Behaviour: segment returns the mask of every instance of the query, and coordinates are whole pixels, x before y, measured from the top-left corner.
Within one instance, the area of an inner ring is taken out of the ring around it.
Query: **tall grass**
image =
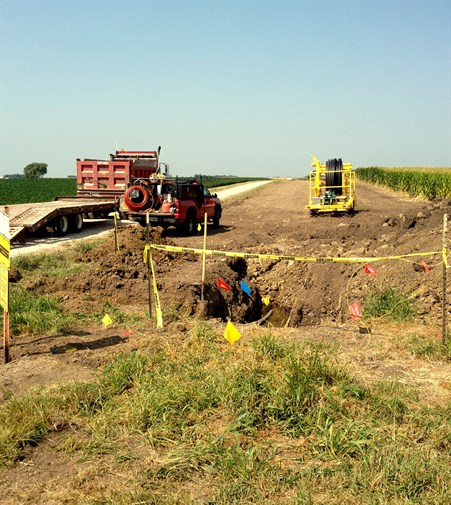
[[[451,198],[451,169],[417,168],[404,168],[400,169],[396,168],[367,167],[356,169],[356,176],[363,181],[385,186],[393,190],[406,193],[412,197],[419,197],[431,200],[437,198]]]

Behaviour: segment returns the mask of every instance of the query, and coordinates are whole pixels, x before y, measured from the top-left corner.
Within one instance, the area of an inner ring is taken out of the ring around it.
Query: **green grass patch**
[[[64,312],[61,307],[61,302],[59,298],[43,295],[37,295],[18,286],[10,286],[10,330],[12,334],[27,335],[37,335],[46,334],[51,335],[66,334],[76,322],[77,318],[76,314],[69,314]],[[3,318],[0,319],[0,327],[3,328]],[[4,310],[0,308],[0,315]]]
[[[85,503],[179,503],[182,495],[184,503],[356,503],[448,503],[450,478],[449,407],[424,408],[414,391],[403,385],[385,382],[369,386],[359,383],[335,359],[333,349],[321,345],[288,343],[269,333],[231,347],[206,323],[200,323],[187,335],[162,336],[153,340],[147,352],[134,352],[122,355],[104,369],[97,380],[34,393],[5,401],[0,410],[0,461],[5,465],[14,464],[26,446],[37,445],[53,431],[61,431],[66,426],[77,426],[80,437],[72,430],[59,437],[58,449],[82,462],[108,456],[114,472],[122,475],[131,463],[140,467],[126,485],[112,482]]]
[[[423,356],[433,360],[451,360],[451,338],[449,334],[444,345],[442,341],[432,340],[428,338],[419,336],[414,334],[409,336],[407,340],[407,348],[410,353],[415,356]]]
[[[44,276],[53,277],[65,277],[77,274],[81,272],[89,269],[89,265],[79,262],[75,262],[75,258],[79,253],[78,247],[74,251],[62,253],[46,254],[47,253],[26,254],[18,255],[12,259],[11,266],[17,269],[21,272],[27,274],[27,278],[40,277]]]
[[[365,298],[363,305],[363,313],[365,318],[380,318],[384,317],[397,322],[404,322],[410,320],[414,314],[414,308],[412,300],[408,296],[394,288],[387,288],[381,289],[374,286]]]

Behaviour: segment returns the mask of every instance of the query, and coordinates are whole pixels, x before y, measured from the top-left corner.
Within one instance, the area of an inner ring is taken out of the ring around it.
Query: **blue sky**
[[[1,96],[0,175],[23,172],[23,167],[32,162],[47,162],[49,178],[75,175],[75,158],[105,158],[117,148],[150,150],[162,145],[162,161],[169,163],[173,175],[224,174],[255,176],[303,176],[310,170],[311,153],[323,161],[338,156],[356,166],[451,166],[451,1],[125,1],[1,1]]]

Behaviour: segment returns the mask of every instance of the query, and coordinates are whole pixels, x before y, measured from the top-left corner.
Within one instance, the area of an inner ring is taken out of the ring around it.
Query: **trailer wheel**
[[[69,227],[72,232],[77,233],[81,232],[83,227],[83,218],[82,214],[75,214],[69,217]]]
[[[54,223],[54,229],[57,235],[60,236],[64,236],[67,234],[69,227],[69,221],[67,216],[66,215],[63,215],[56,217]]]
[[[196,216],[195,212],[189,210],[186,220],[185,224],[185,228],[186,232],[190,235],[194,235],[196,231],[197,223]]]

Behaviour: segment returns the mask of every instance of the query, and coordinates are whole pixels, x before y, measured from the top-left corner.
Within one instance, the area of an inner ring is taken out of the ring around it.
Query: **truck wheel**
[[[75,214],[69,217],[69,227],[72,232],[77,233],[81,232],[81,231],[83,227],[83,218],[82,214]]]
[[[194,213],[190,212],[186,218],[185,227],[186,232],[190,235],[194,235],[196,231],[197,225],[196,227],[197,223],[196,217]]]
[[[221,209],[217,207],[216,206],[213,218],[213,226],[214,228],[218,228],[220,227]]]
[[[68,217],[64,215],[62,215],[55,218],[54,227],[55,233],[59,236],[65,236],[67,233],[69,228],[69,224]]]

